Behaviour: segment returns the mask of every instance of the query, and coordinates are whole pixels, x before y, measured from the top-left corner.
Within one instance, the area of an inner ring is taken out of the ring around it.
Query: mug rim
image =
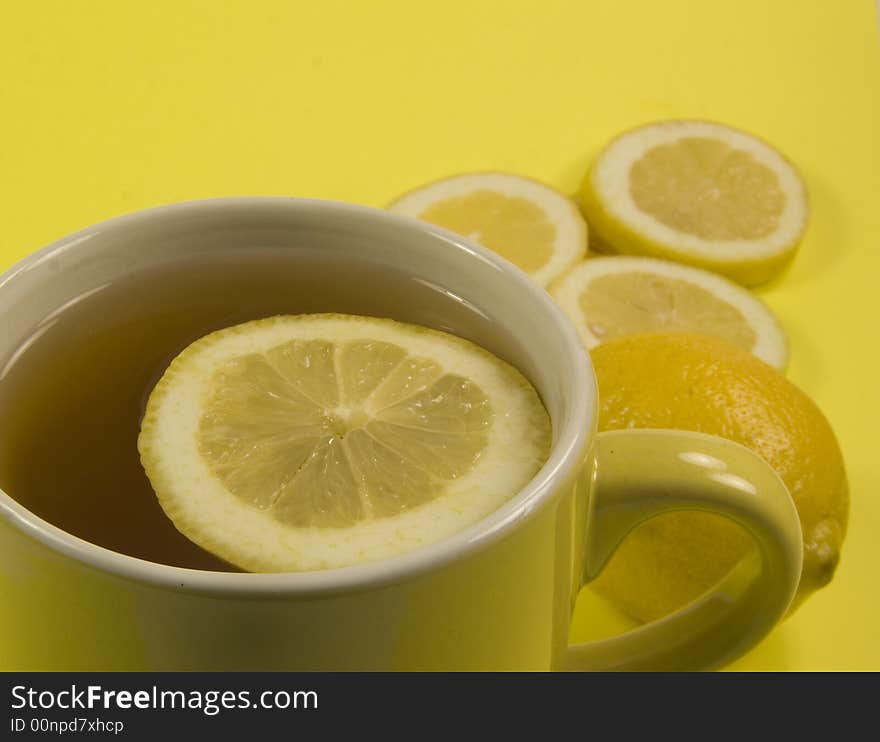
[[[532,479],[512,497],[487,516],[442,540],[384,559],[335,569],[279,573],[243,573],[200,570],[162,564],[123,554],[79,538],[37,516],[0,489],[0,516],[12,527],[55,552],[105,574],[179,592],[257,598],[299,597],[358,591],[399,582],[445,566],[495,542],[542,510],[554,497],[560,483],[579,473],[596,428],[596,383],[588,353],[584,351],[575,329],[546,291],[519,268],[497,254],[457,234],[419,220],[373,207],[332,200],[277,196],[239,196],[194,200],[157,206],[117,216],[73,232],[33,252],[0,273],[0,291],[21,272],[33,269],[59,250],[68,249],[108,229],[131,230],[143,222],[168,219],[192,212],[263,206],[325,212],[328,217],[345,213],[434,236],[500,269],[522,297],[534,303],[535,310],[547,314],[563,337],[572,369],[573,384],[567,421],[560,429],[546,462]]]

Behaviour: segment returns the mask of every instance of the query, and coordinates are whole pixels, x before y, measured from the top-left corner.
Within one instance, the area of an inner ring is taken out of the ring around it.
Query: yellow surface
[[[0,29],[0,198],[3,203],[0,260],[6,265],[71,230],[123,212],[177,200],[236,194],[306,195],[379,205],[425,181],[470,169],[522,172],[574,193],[590,159],[608,138],[627,127],[660,117],[716,118],[767,138],[800,165],[811,193],[813,217],[803,248],[786,276],[761,292],[791,333],[792,355],[789,376],[816,399],[838,432],[852,484],[851,526],[837,578],[734,667],[738,669],[880,669],[880,489],[876,445],[880,393],[876,321],[880,308],[880,208],[880,46],[875,8],[871,0],[848,0],[831,8],[825,0],[746,0],[736,3],[537,0],[533,2],[319,2],[51,2],[7,4]],[[606,630],[614,617],[587,613],[593,599],[583,597],[572,634],[579,639]]]

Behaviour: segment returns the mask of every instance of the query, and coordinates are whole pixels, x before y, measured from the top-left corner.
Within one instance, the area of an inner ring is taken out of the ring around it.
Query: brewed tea
[[[172,359],[193,340],[220,328],[271,315],[332,311],[397,317],[459,332],[491,322],[456,297],[417,280],[365,262],[341,265],[335,260],[268,248],[212,253],[210,258],[176,260],[137,272],[78,298],[45,318],[12,356],[0,361],[0,487],[35,514],[78,537],[115,551],[156,562],[198,569],[229,570],[235,569],[190,542],[174,528],[159,506],[138,457],[137,438],[147,396]]]

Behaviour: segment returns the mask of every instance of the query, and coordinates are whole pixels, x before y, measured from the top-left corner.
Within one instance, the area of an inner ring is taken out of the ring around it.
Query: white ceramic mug
[[[533,481],[489,517],[443,541],[386,560],[335,570],[285,574],[250,574],[195,571],[147,562],[89,544],[38,518],[15,501],[15,492],[0,493],[0,588],[4,597],[0,627],[0,669],[311,670],[701,669],[723,664],[752,646],[783,616],[799,580],[802,548],[798,517],[784,485],[766,464],[741,446],[708,436],[672,431],[623,431],[596,435],[596,385],[589,360],[569,323],[541,288],[505,260],[447,231],[383,211],[346,204],[286,198],[232,198],[161,207],[108,221],[70,236],[30,256],[0,276],[0,369],[15,353],[44,316],[92,288],[182,255],[208,261],[221,250],[276,249],[291,261],[316,252],[388,271],[425,299],[389,307],[383,296],[356,309],[459,332],[515,364],[536,386],[552,419],[554,442],[549,459]],[[573,601],[583,582],[595,576],[625,534],[643,520],[666,511],[690,508],[720,513],[742,524],[754,536],[756,549],[718,587],[676,614],[619,637],[573,647],[567,643]],[[439,317],[427,293],[441,291],[448,299],[449,314]]]

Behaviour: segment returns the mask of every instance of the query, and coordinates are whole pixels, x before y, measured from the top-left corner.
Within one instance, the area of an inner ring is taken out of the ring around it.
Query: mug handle
[[[772,468],[753,452],[734,442],[708,435],[674,430],[631,429],[599,433],[596,479],[588,524],[582,585],[595,578],[628,533],[645,520],[670,511],[695,510],[721,514],[747,529],[757,546],[723,580],[692,603],[667,616],[618,636],[568,647],[561,669],[568,671],[689,671],[715,668],[735,659],[757,643],[784,615],[798,587],[802,563],[802,537],[798,514],[786,487]]]

